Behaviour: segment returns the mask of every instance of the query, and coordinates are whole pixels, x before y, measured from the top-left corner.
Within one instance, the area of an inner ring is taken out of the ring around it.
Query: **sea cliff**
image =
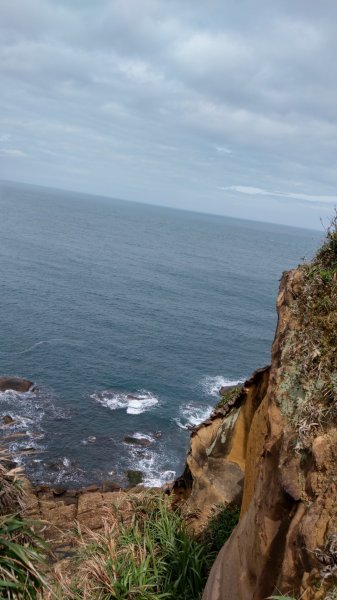
[[[193,432],[184,475],[178,485],[187,487],[187,510],[193,514],[189,524],[197,531],[202,530],[214,504],[240,502],[240,521],[214,562],[202,600],[264,600],[272,595],[314,600],[336,598],[337,552],[337,408],[336,404],[337,362],[336,324],[337,294],[336,274],[337,258],[336,234],[330,231],[326,242],[313,261],[283,275],[277,300],[278,322],[272,349],[271,366],[255,373],[244,385],[237,397],[232,399]]]

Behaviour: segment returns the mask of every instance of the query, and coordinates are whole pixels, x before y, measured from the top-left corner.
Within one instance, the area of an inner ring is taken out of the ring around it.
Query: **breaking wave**
[[[142,390],[133,394],[122,392],[107,390],[94,393],[89,397],[106,407],[112,410],[125,409],[127,414],[140,414],[150,409],[158,404],[158,399],[150,392]]]

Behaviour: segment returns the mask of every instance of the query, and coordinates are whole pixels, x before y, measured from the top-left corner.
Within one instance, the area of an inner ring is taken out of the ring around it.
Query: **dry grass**
[[[15,468],[10,470],[6,469],[6,461],[8,461],[8,455],[5,451],[0,449],[0,516],[18,512],[22,507],[22,491],[20,481],[17,476],[21,472],[21,468]]]
[[[337,534],[333,534],[327,539],[323,548],[316,548],[315,555],[321,565],[320,571],[321,575],[324,579],[329,578],[336,578],[337,574]]]
[[[163,599],[198,600],[202,592],[213,556],[207,550],[206,545],[191,539],[187,533],[183,519],[177,511],[172,508],[170,498],[155,491],[129,497],[129,509],[124,519],[120,507],[111,507],[107,513],[103,532],[93,532],[83,528],[78,530],[78,554],[69,566],[68,575],[59,573],[54,591],[60,599],[73,600],[85,599],[110,600],[146,600]]]
[[[337,213],[327,231],[325,242],[312,261],[299,267],[302,280],[300,289],[291,307],[292,316],[297,326],[288,339],[283,350],[283,362],[286,366],[287,376],[283,385],[291,398],[290,417],[298,433],[297,450],[302,450],[310,447],[313,439],[319,432],[325,430],[337,417],[337,254]]]
[[[44,564],[42,557],[46,549],[45,544],[35,532],[34,524],[20,517],[23,506],[23,493],[18,477],[19,469],[6,470],[6,464],[8,457],[4,451],[0,450],[0,576],[0,597],[9,600],[23,599],[28,600],[36,600],[39,588],[47,584],[42,573]]]

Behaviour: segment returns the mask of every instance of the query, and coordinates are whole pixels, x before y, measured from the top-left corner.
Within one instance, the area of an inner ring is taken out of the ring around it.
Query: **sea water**
[[[219,387],[244,380],[255,369],[268,363],[276,322],[275,304],[280,276],[283,271],[296,266],[303,257],[310,257],[321,242],[322,234],[314,231],[189,212],[69,192],[2,182],[0,188],[0,316],[1,325],[0,375],[15,375],[29,378],[37,384],[39,390],[22,394],[8,392],[0,394],[0,412],[16,420],[12,425],[1,425],[0,432],[11,452],[21,461],[33,481],[74,486],[111,479],[127,485],[126,472],[130,469],[142,471],[145,485],[157,485],[170,480],[182,471],[189,437],[189,429],[207,417],[217,400]]]

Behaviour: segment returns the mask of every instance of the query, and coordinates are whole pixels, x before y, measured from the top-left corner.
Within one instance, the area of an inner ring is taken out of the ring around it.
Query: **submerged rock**
[[[125,443],[129,444],[136,445],[144,447],[151,445],[151,441],[149,439],[145,438],[138,438],[131,436],[125,436],[124,441]]]
[[[126,473],[128,479],[130,484],[133,485],[137,485],[143,481],[143,474],[141,471],[137,470],[127,470]]]
[[[34,386],[33,382],[23,378],[13,377],[0,377],[0,391],[12,390],[23,393],[31,390]]]

